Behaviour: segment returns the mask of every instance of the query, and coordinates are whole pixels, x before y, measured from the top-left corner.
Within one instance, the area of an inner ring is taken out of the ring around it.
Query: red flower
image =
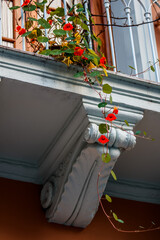
[[[22,3],[21,7],[27,6],[30,2],[30,0],[25,0],[23,4]]]
[[[73,25],[69,23],[68,23],[63,26],[63,30],[67,31],[71,31],[73,29]]]
[[[117,119],[115,115],[112,113],[110,114],[108,114],[108,115],[105,119],[109,121],[112,121]]]
[[[19,35],[24,35],[22,34],[26,33],[26,29],[22,28],[21,29],[19,32]]]
[[[83,53],[84,51],[85,50],[79,47],[76,47],[74,50],[74,55],[77,56],[81,56]]]
[[[105,66],[106,62],[106,58],[105,57],[101,57],[103,58],[100,58],[100,64],[104,64]]]
[[[114,107],[113,113],[116,114],[118,114],[118,108],[116,107]]]
[[[82,56],[83,61],[84,60],[88,60],[88,58],[84,56]]]
[[[53,22],[54,21],[50,19],[48,22],[51,26]]]
[[[15,30],[17,32],[19,32],[21,30],[21,26],[17,26]]]
[[[51,9],[48,9],[47,12],[47,14],[50,14],[51,13]]]
[[[106,135],[101,135],[101,136],[98,140],[100,143],[105,144],[110,141],[109,140],[109,139],[104,136]]]

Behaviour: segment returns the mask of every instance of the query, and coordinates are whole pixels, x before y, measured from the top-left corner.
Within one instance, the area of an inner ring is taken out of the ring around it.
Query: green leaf
[[[40,52],[40,54],[44,55],[48,55],[46,56],[50,55],[51,51],[50,49],[45,49],[47,50],[42,50],[44,51]]]
[[[69,37],[65,38],[65,40],[74,40],[76,38],[74,37]]]
[[[26,30],[30,29],[33,24],[33,21],[29,20],[25,22],[25,28]]]
[[[67,49],[63,52],[67,53],[71,53],[70,54],[74,53],[74,49]]]
[[[105,197],[108,202],[112,202],[112,200],[110,196],[106,194],[105,193]]]
[[[103,153],[102,156],[102,161],[106,163],[110,162],[111,161],[111,157],[109,153],[105,153],[107,154]]]
[[[106,106],[107,104],[107,102],[102,102],[98,104],[98,107],[101,108]]]
[[[109,94],[112,92],[112,87],[108,84],[104,84],[103,87],[103,92]]]
[[[114,212],[112,213],[115,220],[118,221],[118,217],[117,216]]]
[[[56,15],[60,17],[63,17],[64,15],[64,8],[60,7],[59,7],[50,15]]]
[[[30,5],[22,7],[24,11],[33,11],[37,8],[36,7],[35,5]]]
[[[97,57],[99,56],[95,53],[95,51],[91,49],[90,49],[87,50],[93,55]]]
[[[83,76],[84,72],[81,71],[75,74],[74,73],[74,77],[79,77]]]
[[[40,18],[42,19],[38,19],[38,22],[43,28],[48,29],[52,26],[46,21],[47,20]]]
[[[91,78],[92,77],[96,77],[101,75],[101,72],[99,71],[94,71],[90,73]]]
[[[84,8],[79,8],[75,11],[79,12],[83,12],[84,10]]]
[[[84,37],[81,38],[83,38],[85,47],[88,49],[89,47],[88,43]]]
[[[102,42],[100,38],[97,38],[98,44],[101,48],[102,45]]]
[[[68,23],[70,21],[74,21],[75,17],[76,16],[71,16],[67,19]]]
[[[75,45],[76,43],[76,41],[72,41],[68,43],[71,45]]]
[[[100,124],[99,127],[99,132],[102,134],[107,133],[107,129],[106,124]]]
[[[112,105],[112,96],[110,94],[110,102]]]
[[[144,131],[143,133],[145,137],[147,135],[148,134]]]
[[[20,8],[20,6],[15,6],[8,9],[13,10]]]
[[[66,35],[66,31],[62,29],[55,29],[57,30],[53,30],[53,33],[57,36],[62,36]]]
[[[154,65],[150,66],[150,69],[154,72],[155,72],[155,68],[152,66]]]
[[[139,135],[141,132],[142,131],[136,131],[135,135]]]
[[[25,33],[20,36],[25,37],[29,35],[30,33],[31,35],[31,31],[29,31]]]
[[[115,180],[116,182],[117,178],[113,170],[111,170],[111,174],[114,180]]]
[[[40,42],[48,42],[50,40],[46,37],[40,36],[36,38],[38,39],[37,40]]]
[[[124,221],[120,219],[117,219],[118,222],[123,223],[124,223]]]
[[[84,55],[87,59],[88,57],[88,60],[92,60],[94,57],[92,55],[88,54],[85,53]]]
[[[59,50],[53,50],[49,53],[52,55],[59,55],[63,53],[63,51]]]
[[[43,1],[39,3],[40,2],[36,2],[34,3],[38,6],[42,6],[46,4],[47,2],[47,0],[43,0]]]
[[[150,140],[155,141],[155,139],[153,138]]]
[[[38,21],[36,18],[28,17],[28,20],[34,21]]]
[[[128,65],[131,69],[136,70],[135,68],[129,65]]]
[[[124,120],[125,123],[128,127],[129,125],[129,124],[127,120]]]

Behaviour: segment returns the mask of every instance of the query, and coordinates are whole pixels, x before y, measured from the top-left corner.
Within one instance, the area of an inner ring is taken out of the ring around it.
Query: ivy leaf
[[[62,29],[55,29],[57,30],[53,30],[53,33],[57,36],[62,36],[66,35],[66,31]]]
[[[94,71],[90,73],[90,76],[93,77],[100,76],[101,75],[100,71]]]
[[[124,120],[125,123],[128,127],[129,125],[129,124],[127,120]]]
[[[111,174],[115,181],[117,180],[117,178],[113,170],[111,170]]]
[[[48,42],[50,40],[46,37],[40,36],[36,38],[38,39],[37,40],[40,42]]]
[[[74,77],[79,77],[83,76],[84,73],[81,71],[79,72],[75,74],[74,73]]]
[[[8,9],[13,10],[20,8],[20,6],[15,6]]]
[[[110,94],[110,102],[112,105],[112,96]]]
[[[135,68],[129,65],[128,65],[131,69],[136,70]]]
[[[60,50],[53,50],[49,53],[52,55],[59,55],[64,52]]]
[[[99,127],[99,132],[102,134],[107,133],[107,129],[106,124],[100,124]]]
[[[29,31],[25,33],[20,36],[25,37],[29,35],[29,33],[30,35],[32,31]]]
[[[109,94],[112,92],[112,87],[108,84],[104,84],[103,87],[103,92]]]
[[[120,219],[117,219],[118,222],[123,223],[124,223],[124,221]]]
[[[118,217],[117,216],[114,212],[112,213],[115,220],[118,221]]]
[[[24,11],[33,11],[37,8],[36,7],[35,5],[30,5],[22,7]]]
[[[110,162],[111,161],[111,157],[109,153],[105,153],[107,154],[103,153],[102,156],[102,161],[106,163]]]
[[[38,22],[43,28],[48,29],[52,26],[46,21],[47,20],[40,18],[42,19],[38,19]]]
[[[98,107],[101,108],[106,106],[107,104],[107,102],[102,102],[98,104]]]
[[[138,135],[142,132],[138,130],[139,131],[136,131],[135,135]]]
[[[150,69],[154,72],[155,72],[155,68],[152,66],[154,65],[150,66]]]
[[[106,194],[105,193],[105,197],[108,202],[112,202],[112,200],[110,196]]]

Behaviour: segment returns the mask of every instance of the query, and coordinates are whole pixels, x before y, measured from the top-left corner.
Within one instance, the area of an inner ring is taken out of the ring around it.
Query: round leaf
[[[105,154],[104,152],[102,155],[102,161],[106,163],[110,162],[111,158],[110,154],[108,153]]]
[[[49,39],[46,37],[40,36],[36,39],[40,42],[48,42]]]
[[[103,92],[109,94],[112,92],[112,87],[108,84],[104,84],[103,87]]]

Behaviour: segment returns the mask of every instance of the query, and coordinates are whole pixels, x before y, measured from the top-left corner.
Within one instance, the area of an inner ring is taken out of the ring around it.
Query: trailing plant
[[[15,6],[9,9],[14,10],[21,8],[26,13],[36,12],[38,18],[33,18],[32,16],[28,16],[25,24],[25,28],[23,28],[17,23],[15,31],[18,32],[18,37],[22,37],[26,39],[26,41],[33,49],[33,51],[43,55],[51,56],[56,60],[65,64],[69,67],[71,65],[79,65],[82,71],[78,71],[74,76],[75,78],[81,77],[86,84],[87,84],[99,95],[100,101],[97,107],[101,109],[103,121],[99,126],[99,131],[102,135],[98,140],[102,145],[106,146],[106,153],[102,153],[102,158],[103,164],[110,162],[111,157],[108,151],[109,133],[112,126],[118,127],[127,132],[123,127],[118,126],[113,122],[117,119],[118,111],[118,106],[111,107],[109,110],[105,110],[108,103],[112,104],[112,88],[108,83],[104,82],[104,77],[108,77],[107,70],[115,67],[107,64],[107,60],[105,56],[101,51],[101,47],[102,43],[100,38],[95,35],[90,29],[88,25],[89,21],[84,14],[84,9],[82,3],[74,4],[67,14],[67,19],[64,12],[64,8],[60,7],[54,9],[49,7],[50,3],[46,7],[44,7],[48,1],[44,0],[41,3],[30,0],[25,0],[21,6]],[[101,169],[97,179],[97,190],[100,203],[105,214],[111,223],[113,227],[119,231],[128,232],[135,232],[153,230],[153,229],[127,231],[121,230],[115,226],[111,219],[114,219],[122,224],[124,222],[117,217],[116,213],[112,212],[112,216],[109,216],[105,211],[98,192],[98,183],[101,173]],[[88,40],[90,36],[97,44],[97,49],[95,51],[89,47]],[[146,137],[146,131],[140,136],[140,131],[137,131],[135,135],[146,139],[153,140],[149,137]],[[105,196],[108,202],[112,202],[111,197],[106,194]],[[112,169],[111,174],[116,181],[117,178]],[[90,16],[90,20],[94,25],[94,22],[89,11],[87,12]],[[47,12],[47,19],[44,18],[45,14],[44,12],[45,8]],[[129,125],[126,119],[123,124]],[[48,49],[45,47],[48,46]]]

